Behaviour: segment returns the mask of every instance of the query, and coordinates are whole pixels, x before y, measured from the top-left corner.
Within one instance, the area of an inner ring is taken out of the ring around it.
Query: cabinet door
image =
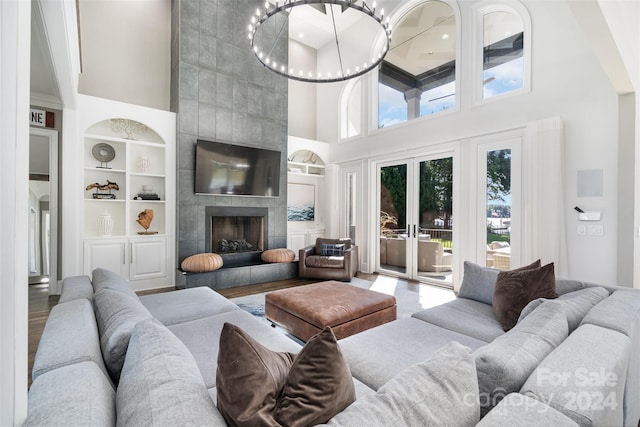
[[[155,278],[166,276],[166,253],[167,247],[166,238],[162,237],[147,237],[138,239],[131,239],[131,252],[130,279],[135,280]]]
[[[127,261],[128,257],[127,250],[127,241],[124,239],[112,239],[114,240],[85,241],[84,246],[84,274],[91,276],[93,269],[100,267],[110,270],[126,278],[129,274],[129,265]]]
[[[307,242],[306,235],[308,234],[305,233],[301,234],[289,234],[289,241],[288,248],[294,251],[296,259],[298,256],[299,250],[305,247]]]
[[[316,230],[310,230],[308,234],[308,245],[312,245],[316,243],[316,239],[319,238],[324,238],[325,236],[325,230],[323,229],[320,229]]]

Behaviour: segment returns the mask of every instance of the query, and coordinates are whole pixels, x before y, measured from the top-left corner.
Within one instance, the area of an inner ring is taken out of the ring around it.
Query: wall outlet
[[[592,236],[604,236],[604,229],[603,225],[590,225],[589,228],[589,234]]]

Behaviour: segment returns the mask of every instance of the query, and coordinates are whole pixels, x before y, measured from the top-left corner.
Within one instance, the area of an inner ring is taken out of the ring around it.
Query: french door
[[[435,155],[405,159],[399,161],[379,163],[377,167],[377,181],[379,192],[377,199],[377,211],[379,216],[378,239],[378,266],[380,272],[416,280],[452,286],[455,250],[453,245],[454,227],[454,155],[450,152]]]

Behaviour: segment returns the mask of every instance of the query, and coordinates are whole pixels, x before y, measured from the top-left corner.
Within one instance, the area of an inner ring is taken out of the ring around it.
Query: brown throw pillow
[[[225,323],[220,338],[220,347],[216,380],[218,408],[229,426],[310,426],[325,422],[344,409],[355,400],[355,390],[351,374],[339,348],[335,336],[329,326],[310,339],[297,356],[290,353],[278,353],[264,347],[235,325]]]
[[[238,327],[225,322],[220,338],[220,346],[216,379],[218,409],[230,426],[280,426],[273,418],[273,414],[276,404],[276,400],[284,384],[295,355],[288,353],[274,352],[263,346]]]
[[[325,423],[355,401],[355,390],[350,370],[337,343],[335,336],[330,327],[326,327],[323,331],[311,338],[306,344],[294,361],[277,404],[274,416],[277,421],[284,426],[293,427],[311,426]]]
[[[530,269],[522,269],[499,272],[497,279],[493,299],[493,308],[497,318],[505,331],[511,330],[516,323],[523,308],[531,301],[538,298],[546,298],[550,299],[558,297],[555,286],[554,264],[550,263],[542,267]]]

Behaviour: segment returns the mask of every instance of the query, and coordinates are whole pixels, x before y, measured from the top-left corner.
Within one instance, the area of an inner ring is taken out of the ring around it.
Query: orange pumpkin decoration
[[[223,261],[219,254],[211,253],[202,253],[190,256],[184,259],[181,264],[181,269],[186,272],[204,272],[215,271],[223,266]]]

